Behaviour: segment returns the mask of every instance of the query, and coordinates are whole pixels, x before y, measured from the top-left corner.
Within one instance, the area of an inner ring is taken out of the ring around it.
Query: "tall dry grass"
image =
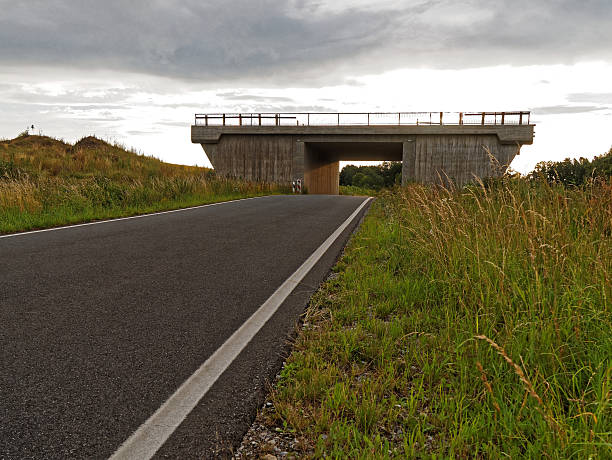
[[[314,299],[307,330],[300,336],[273,397],[275,412],[268,415],[269,424],[294,431],[308,439],[315,455],[343,455],[356,458],[455,458],[611,458],[612,335],[612,184],[599,182],[580,188],[568,188],[543,182],[508,178],[455,191],[436,187],[414,185],[381,194],[337,268],[338,273]]]
[[[116,217],[245,197],[284,192],[286,188],[260,183],[253,183],[217,177],[211,169],[163,163],[159,160],[129,151],[118,145],[112,145],[95,138],[85,138],[74,145],[67,144],[62,141],[42,136],[24,136],[13,140],[0,142],[0,233],[47,227],[96,219]]]

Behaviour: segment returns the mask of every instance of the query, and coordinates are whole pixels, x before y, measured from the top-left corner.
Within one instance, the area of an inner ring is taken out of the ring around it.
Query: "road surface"
[[[320,245],[364,203],[364,198],[307,195],[265,197],[142,217],[4,237],[0,237],[0,458],[107,458],[113,455],[249,319]],[[287,350],[287,339],[310,297],[328,272],[368,205],[349,222],[346,228],[271,317],[183,419],[167,430],[168,438],[155,453],[155,458],[206,458],[239,443],[263,399],[267,382],[273,381]]]

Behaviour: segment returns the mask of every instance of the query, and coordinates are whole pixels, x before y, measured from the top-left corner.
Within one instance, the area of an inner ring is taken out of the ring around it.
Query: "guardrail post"
[[[444,124],[443,123],[443,112],[440,112],[440,125]]]
[[[308,113],[307,116],[307,125],[310,126],[310,113]]]
[[[239,126],[242,126],[242,114],[239,114]]]
[[[370,113],[367,113],[367,124],[369,127],[370,123]]]
[[[338,113],[337,116],[337,123],[339,127],[340,124],[340,113]]]
[[[226,124],[226,117],[225,112],[222,116],[223,122],[223,126],[227,125]]]
[[[459,125],[463,125],[463,112],[460,112],[459,115]]]
[[[261,126],[262,122],[261,114],[262,113],[258,114],[258,118],[259,126]]]
[[[205,118],[205,126],[208,126],[208,116],[206,113]]]
[[[481,124],[484,125],[485,123],[485,112],[482,112],[482,120]]]
[[[503,126],[505,123],[505,112],[502,112],[502,116],[501,123]]]
[[[402,112],[398,113],[398,125],[401,125],[401,113]]]
[[[279,126],[279,114],[275,114],[275,125],[278,126]]]
[[[519,124],[522,125],[523,123],[523,112],[520,112],[519,117]]]

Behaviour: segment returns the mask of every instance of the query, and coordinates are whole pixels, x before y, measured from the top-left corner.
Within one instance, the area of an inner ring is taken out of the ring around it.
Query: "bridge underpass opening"
[[[339,194],[339,185],[340,161],[402,161],[403,151],[403,142],[304,142],[304,182],[309,194]]]

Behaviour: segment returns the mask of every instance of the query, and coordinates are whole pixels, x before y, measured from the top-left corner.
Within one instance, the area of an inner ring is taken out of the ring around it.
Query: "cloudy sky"
[[[128,2],[115,0],[0,0],[0,137],[13,137],[33,123],[41,133],[71,141],[93,134],[175,163],[210,165],[199,147],[190,144],[189,129],[194,113],[232,111],[496,111],[531,110],[536,127],[535,145],[526,147],[512,165],[519,171],[528,172],[537,161],[602,154],[612,146],[612,0],[352,0],[132,0]]]

